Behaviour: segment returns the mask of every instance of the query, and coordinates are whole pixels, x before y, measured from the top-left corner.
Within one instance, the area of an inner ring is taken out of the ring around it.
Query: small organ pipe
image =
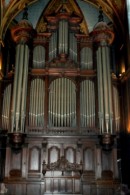
[[[112,135],[113,131],[113,118],[112,103],[112,87],[110,73],[110,55],[108,45],[106,48],[106,56],[107,68],[107,72],[108,86],[108,100],[109,110],[109,114],[110,116],[109,115],[110,119],[110,131]]]
[[[56,119],[56,103],[54,104],[56,98],[55,87],[55,82],[51,84],[51,88],[53,95],[52,93],[51,106],[52,120],[51,122],[54,126]],[[54,114],[54,112],[55,112],[55,113]]]
[[[58,126],[60,126],[60,114],[61,100],[61,92],[60,81],[63,79],[58,79],[58,87],[59,93],[58,97],[59,101],[59,105],[57,101],[58,111],[57,115],[58,119]]]
[[[101,63],[102,65],[101,56],[101,49],[99,46],[97,53],[98,67],[97,65],[98,79],[98,95],[99,99],[98,97],[99,103],[99,118],[100,130],[102,134],[104,130],[103,125],[104,115],[103,106],[104,108],[103,102],[104,104],[103,97],[103,89],[102,85],[103,87],[102,74],[102,70]]]
[[[83,82],[83,87],[84,91],[83,95],[84,99],[85,107],[83,105],[84,111],[84,121],[85,119],[84,123],[86,127],[88,124],[88,119],[87,115],[88,111],[87,112],[88,108],[88,93],[86,93],[87,83]],[[85,101],[85,97],[86,95],[86,99]]]
[[[31,106],[30,106],[32,109],[32,126],[35,126],[35,113],[34,115],[35,111],[35,78],[32,82],[32,99]],[[33,92],[34,90],[34,94]]]
[[[32,105],[31,107],[32,99],[32,84],[31,82],[30,93],[30,99],[29,112],[29,125],[32,124]]]
[[[34,118],[33,116],[34,120],[34,126],[36,126],[36,100],[37,102],[36,97],[36,79],[34,79],[34,96],[33,100],[34,108],[33,114]]]
[[[93,128],[95,125],[95,96],[94,83],[93,85],[93,91],[92,95],[93,93],[92,99],[93,97],[93,101],[92,101],[94,106],[93,107]]]
[[[22,85],[23,97],[21,99],[21,105],[22,103],[21,108],[21,126],[20,128],[23,133],[24,130],[25,117],[26,113],[26,102],[27,88],[27,84],[28,70],[28,59],[29,57],[28,48],[29,47],[25,46],[25,57],[23,75],[23,87]]]
[[[38,126],[36,127],[42,127],[44,124],[44,91],[45,87],[44,83],[41,79],[37,78],[39,79],[34,79],[31,84],[31,90],[30,94],[31,92],[30,101],[30,111],[29,109],[30,117],[29,125],[34,127]]]
[[[63,107],[64,106],[63,103],[63,96],[64,92],[62,91],[64,91],[63,87],[64,89],[63,83],[64,85],[64,79],[62,77],[61,83],[62,81],[61,85],[62,83],[61,92],[61,114],[60,112],[61,118],[61,125],[63,128],[63,118],[64,114]]]
[[[38,114],[39,122],[39,126],[42,126],[42,118],[41,117],[43,113],[42,112],[43,105],[43,101],[41,101],[41,97],[43,89],[42,88],[42,81],[43,80],[39,79],[39,102],[38,100],[39,107],[38,105],[39,109]]]
[[[21,97],[22,89],[22,84],[23,70],[23,65],[24,61],[23,63],[24,57],[24,48],[25,50],[24,45],[21,45],[21,54],[19,60],[19,72],[18,77],[19,75],[18,84],[17,98],[16,107],[16,132],[17,132],[22,129],[19,129],[20,112]]]
[[[41,110],[42,106],[42,102],[40,100],[40,93],[42,93],[41,83],[41,79],[39,79],[39,92],[38,105],[38,125],[40,128],[41,124],[41,117],[42,111]]]
[[[61,20],[59,23],[59,44],[58,42],[59,46],[59,55],[61,53],[62,41],[62,35],[61,37],[62,33],[61,26]]]
[[[104,107],[105,121],[105,130],[108,134],[109,128],[109,118],[108,105],[109,107],[108,102],[108,89],[107,74],[107,70],[106,65],[107,67],[106,60],[106,56],[105,47],[102,47],[102,61],[103,75],[103,84],[104,98]]]
[[[66,85],[67,79],[65,79],[65,92],[64,100],[65,104],[64,111],[65,115],[64,126],[66,126],[67,122],[67,108],[66,110],[67,104],[67,90],[66,89],[67,89]]]
[[[91,127],[91,119],[92,121],[91,116],[91,102],[92,98],[91,100],[90,98],[92,94],[91,93],[91,85],[90,81],[88,81],[89,89],[89,94],[88,92],[89,96],[88,94],[89,98],[88,97],[89,101],[89,105],[88,103],[89,110],[88,108],[89,112],[89,116],[88,114],[89,118],[89,127]]]
[[[62,38],[62,51],[60,52],[65,53],[65,30],[66,32],[64,24],[64,20],[60,21],[62,22],[62,36],[61,34]]]
[[[55,113],[55,120],[56,121],[55,124],[57,126],[58,125],[58,102],[59,100],[58,97],[59,97],[59,95],[58,92],[56,91],[57,85],[56,85],[57,83],[55,83],[55,95],[56,95],[56,97],[55,100],[53,100],[53,104],[55,104],[56,103],[56,111],[54,112]],[[58,101],[57,101],[58,100]]]
[[[52,99],[53,103],[51,103],[51,93],[50,96],[50,104],[49,102],[50,109],[49,107],[50,111],[51,112],[55,113],[53,114],[55,122],[55,123],[52,124],[55,126],[70,126],[75,125],[75,118],[76,110],[75,112],[76,107],[75,90],[73,83],[68,79],[64,78],[59,78],[61,79],[56,79],[53,83],[52,81],[51,88],[54,90],[55,87],[55,98]],[[55,106],[55,107],[53,106],[54,104]],[[51,118],[50,119],[51,121]]]
[[[59,46],[59,54],[64,53],[66,53],[67,55],[68,51],[68,22],[65,20],[61,20],[59,23],[59,44],[58,42]]]
[[[93,82],[89,80],[86,80],[81,83],[81,110],[80,109],[81,115],[81,125],[84,127],[91,127],[95,125],[94,119],[95,113],[95,99],[94,90],[94,86]]]
[[[15,69],[14,81],[13,92],[12,104],[11,117],[11,132],[15,131],[14,130],[15,122],[15,118],[16,104],[16,94],[17,90],[18,76],[18,72],[19,68],[18,70],[18,64],[19,60],[20,52],[21,45],[19,43],[16,48],[16,54]]]
[[[35,118],[34,116],[35,122],[35,126],[37,126],[37,79],[35,79],[35,93],[34,98],[35,96],[34,101],[34,106],[35,104],[34,109],[35,109],[34,114]]]
[[[39,79],[39,85],[38,89],[39,87],[38,94],[38,125],[40,128],[41,122],[41,116],[40,118],[42,111],[41,113],[40,109],[42,106],[42,102],[40,100],[40,93],[42,93],[41,84],[41,79]]]

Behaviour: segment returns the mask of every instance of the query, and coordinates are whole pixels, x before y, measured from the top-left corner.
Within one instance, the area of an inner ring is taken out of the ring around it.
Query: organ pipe
[[[11,29],[11,34],[13,39],[16,43],[16,51],[15,70],[13,88],[12,106],[11,115],[11,133],[24,133],[25,119],[26,102],[27,88],[28,69],[29,57],[29,50],[28,45],[27,45],[31,37],[33,30],[32,25],[28,22],[27,17],[25,20],[23,14],[23,18],[18,25]]]
[[[11,84],[9,84],[5,89],[4,91],[3,100],[2,115],[2,128],[5,129],[9,129],[9,122],[10,108],[10,104],[11,100],[10,102],[11,98]]]
[[[24,76],[23,73],[23,66],[24,60],[23,62],[24,58],[24,45],[21,45],[20,54],[21,54],[19,60],[19,64],[15,66],[19,66],[18,79],[19,77],[17,87],[18,87],[17,94],[16,109],[16,127],[15,125],[16,131],[19,131],[20,126],[19,128],[20,113],[20,105],[21,101],[20,96],[21,98],[22,83],[22,77]],[[23,95],[25,95],[24,93]]]
[[[113,117],[112,98],[112,87],[110,69],[110,54],[108,44],[106,40],[105,41],[106,36],[103,41],[102,39],[97,50],[97,70],[98,88],[98,99],[99,119],[99,123],[100,133],[107,133],[113,134]]]
[[[103,110],[104,105],[102,104],[104,104],[103,97],[103,87],[100,86],[103,86],[102,74],[102,70],[101,63],[102,65],[101,57],[100,52],[101,54],[101,48],[99,48],[97,52],[97,60],[98,64],[97,68],[98,76],[98,98],[99,96],[98,101],[98,108],[99,112],[98,110],[99,120],[99,124],[100,132],[103,133],[104,127],[104,108]]]
[[[45,48],[43,46],[39,45],[35,47],[33,53],[33,68],[37,68],[41,69],[44,68],[45,64]]]
[[[101,45],[101,50],[102,66],[102,70],[103,76],[102,74],[103,78],[103,91],[104,95],[103,93],[104,99],[104,111],[105,125],[105,129],[108,134],[109,124],[109,115],[110,113],[108,111],[108,106],[110,106],[108,100],[108,86],[107,75],[108,74],[107,71],[106,65],[107,67],[106,60],[106,54],[104,45],[103,47],[102,47]]]
[[[43,127],[44,123],[44,106],[45,90],[45,84],[43,80],[38,78],[33,80],[32,80],[31,84],[30,97],[29,114],[29,126],[34,127]]]
[[[104,127],[107,133],[110,132],[112,133],[113,132],[112,127],[113,129],[113,119],[112,102],[111,82],[110,71],[110,66],[109,53],[109,49],[106,47],[108,46],[103,45],[98,49],[97,56],[98,64],[97,68],[98,76],[98,84],[99,108],[99,119],[101,134]],[[103,126],[103,122],[104,124],[106,126]]]
[[[16,107],[16,101],[17,97],[16,99],[17,92],[18,88],[17,90],[18,77],[18,73],[19,69],[18,68],[18,64],[19,60],[20,52],[21,45],[19,43],[16,47],[16,58],[15,65],[16,63],[15,70],[14,80],[13,93],[12,103],[11,118],[11,132],[13,132],[15,125],[15,121],[16,117],[15,119],[16,115],[15,117]]]
[[[115,124],[115,131],[118,132],[119,132],[120,126],[120,107],[119,98],[119,94],[118,90],[116,86],[113,86],[113,94],[114,108],[114,114],[115,118],[114,116],[115,120],[114,118],[115,122],[114,120]]]
[[[89,80],[86,80],[81,83],[80,100],[80,109],[81,125],[83,127],[95,127],[95,97],[94,84],[93,82]]]
[[[109,47],[106,47],[106,55],[107,69],[107,73],[108,87],[108,97],[109,105],[109,109],[110,117],[109,115],[110,119],[110,131],[112,134],[113,130],[113,116],[112,101],[112,87],[111,80],[111,76],[108,75],[111,75],[110,70],[110,52]]]
[[[52,31],[52,35],[50,39],[49,48],[49,58],[50,62],[53,58],[56,58],[57,52],[57,31],[53,32]]]
[[[51,126],[65,127],[65,126],[69,127],[75,125],[76,109],[76,100],[75,85],[68,79],[64,78],[60,78],[55,80],[51,83],[49,97],[49,116],[50,126],[53,125]]]
[[[64,20],[60,20],[59,23],[59,36],[58,43],[59,47],[58,45],[59,49],[59,54],[63,54],[62,53],[68,54],[68,21]]]
[[[28,75],[28,63],[29,55],[29,51],[27,46],[25,46],[25,56],[24,65],[23,70],[24,68],[23,73],[22,88],[23,93],[23,97],[21,99],[21,130],[23,133],[24,129],[25,120],[26,112],[26,103],[27,91]]]
[[[70,32],[69,35],[69,41],[70,39],[69,48],[69,53],[72,60],[76,63],[77,61],[77,40],[76,40],[74,32]]]
[[[27,86],[28,68],[28,63],[29,55],[28,46],[23,44],[21,44],[21,45],[17,47],[18,51],[18,54],[16,58],[16,65],[15,63],[16,69],[14,81],[13,97],[12,112],[12,121],[11,132],[13,132],[15,126],[15,131],[18,132],[18,131],[23,132],[24,130],[25,116],[26,108],[26,104]]]
[[[97,48],[97,70],[98,90],[98,105],[99,123],[100,133],[103,134],[113,134],[113,116],[112,97],[112,87],[110,69],[110,50],[109,46],[113,41],[114,37],[114,33],[112,31],[103,20],[103,16],[98,18],[100,19],[99,21],[95,26],[93,32],[93,37],[94,43],[96,43],[98,47]],[[99,13],[102,14],[102,13],[103,12]]]
[[[81,54],[81,68],[84,69],[92,69],[93,68],[92,64],[93,66],[92,59],[92,50],[90,48],[86,47],[84,47],[83,49],[82,47]]]

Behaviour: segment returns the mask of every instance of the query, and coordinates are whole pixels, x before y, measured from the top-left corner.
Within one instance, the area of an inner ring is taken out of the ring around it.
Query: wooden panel
[[[20,170],[21,168],[22,163],[21,156],[21,152],[17,153],[12,152],[11,165],[11,169],[16,169]]]
[[[28,184],[27,187],[27,194],[30,195],[40,195],[41,191],[40,186],[41,185],[37,184],[33,183],[35,184]]]
[[[16,186],[15,184],[9,184],[7,185],[6,185],[9,193],[10,191],[11,193],[12,194],[10,195],[15,194],[15,190]],[[20,194],[20,193],[19,192],[19,194]]]
[[[45,182],[45,192],[51,192],[51,179],[49,178],[50,179],[46,179]]]
[[[84,151],[84,169],[87,170],[93,170],[94,168],[94,157],[93,150],[90,148],[86,148]]]
[[[19,195],[24,195],[26,191],[26,185],[24,184],[20,185],[22,184],[16,184],[16,188],[15,193]]]
[[[29,149],[29,172],[34,172],[32,171],[39,172],[40,171],[41,163],[41,153],[40,148],[36,147],[33,147]]]
[[[18,184],[10,184],[6,185],[7,189],[8,189],[8,193],[7,194],[9,193],[9,195],[18,195],[16,194],[21,195],[25,195],[26,193],[26,184],[21,183],[23,184],[16,183]]]
[[[59,180],[57,178],[53,180],[53,192],[58,192],[59,190]]]
[[[112,162],[111,161],[112,157],[112,153],[111,152],[109,153],[102,152],[102,170],[111,170]]]
[[[69,193],[73,192],[73,180],[71,179],[67,179],[66,182],[66,191]]]
[[[75,179],[74,182],[74,192],[76,193],[80,193],[80,180],[79,179]]]
[[[74,163],[75,161],[75,152],[74,148],[70,147],[69,147],[65,149],[65,157],[69,162]]]
[[[60,149],[58,147],[54,146],[50,148],[49,147],[48,154],[48,162],[51,163],[52,163],[58,160],[60,156]]]
[[[65,192],[65,179],[60,179],[60,192]]]

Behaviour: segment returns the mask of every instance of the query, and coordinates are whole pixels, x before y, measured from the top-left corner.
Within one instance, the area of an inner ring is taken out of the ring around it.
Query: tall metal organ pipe
[[[84,127],[95,127],[95,92],[94,85],[93,81],[89,80],[86,80],[84,81],[81,82],[80,101],[80,114],[81,126]]]
[[[98,45],[97,46],[97,52],[96,50],[97,58],[97,70],[98,90],[98,111],[99,123],[100,133],[102,134],[106,133],[113,134],[113,116],[112,97],[112,87],[110,65],[110,45],[113,41],[114,37],[114,33],[113,32],[102,19],[101,21],[100,21],[96,24],[94,29],[93,32],[93,36],[94,44]]]
[[[56,127],[74,127],[76,124],[75,119],[76,121],[76,101],[75,86],[73,82],[66,78],[58,78],[52,82],[50,86],[49,97],[49,126]]]
[[[4,90],[3,99],[2,114],[2,122],[1,120],[2,124],[2,128],[5,129],[9,129],[9,122],[10,108],[10,104],[11,100],[10,102],[11,96],[11,89],[12,85],[10,83]]]
[[[55,58],[56,58],[57,52],[57,31],[55,31],[54,33],[53,31],[51,38],[50,36],[49,49],[49,61],[50,61]]]
[[[12,107],[11,112],[11,133],[16,132],[18,132],[23,133],[24,131],[25,122],[26,110],[26,103],[27,87],[28,75],[29,55],[29,49],[27,44],[31,37],[31,35],[33,31],[32,25],[29,23],[27,19],[22,19],[17,26],[14,27],[11,32],[13,40],[15,41],[17,45],[16,48],[16,54],[15,67],[15,71],[13,87]]]
[[[37,69],[37,68],[41,69],[45,67],[45,48],[43,46],[39,45],[38,45],[34,48],[33,53],[33,62],[32,67]]]
[[[68,54],[68,21],[66,20],[60,20],[59,23],[59,34],[58,38],[59,36],[58,42],[59,54],[65,53],[63,54]]]
[[[72,60],[76,63],[77,61],[77,41],[75,35],[75,33],[74,32],[70,32],[69,35],[69,41],[70,39],[69,44],[69,54]]]
[[[93,69],[92,56],[92,50],[88,47],[84,47],[83,49],[82,47],[81,54],[81,68],[84,69]]]

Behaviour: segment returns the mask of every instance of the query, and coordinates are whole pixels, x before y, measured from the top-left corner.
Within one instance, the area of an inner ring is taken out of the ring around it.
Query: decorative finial
[[[98,22],[104,21],[102,8],[100,5],[99,10]]]
[[[28,12],[27,4],[25,4],[25,6],[23,14],[23,18],[22,19],[28,20],[28,14],[27,10]]]

